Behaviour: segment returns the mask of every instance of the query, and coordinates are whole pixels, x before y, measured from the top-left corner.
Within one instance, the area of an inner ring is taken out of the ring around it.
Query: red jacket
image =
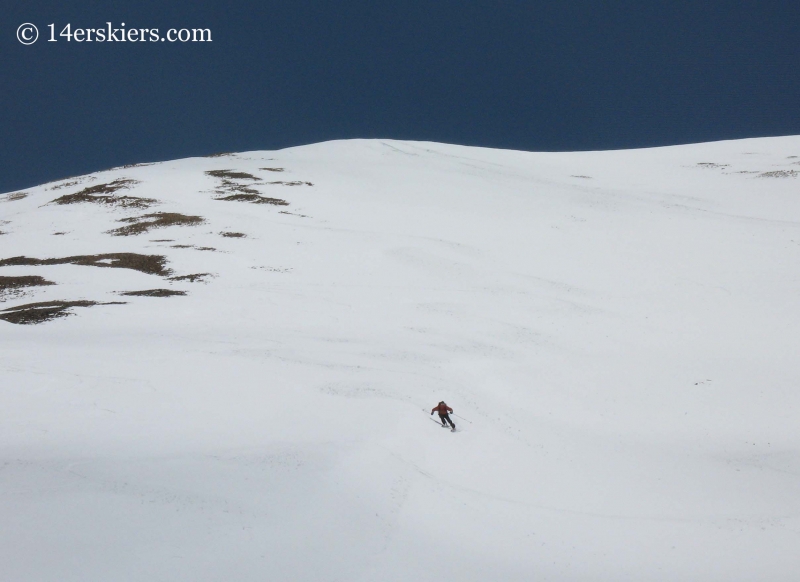
[[[443,402],[442,402],[433,408],[431,413],[436,412],[437,412],[441,415],[445,415],[453,412],[453,409],[449,407]]]

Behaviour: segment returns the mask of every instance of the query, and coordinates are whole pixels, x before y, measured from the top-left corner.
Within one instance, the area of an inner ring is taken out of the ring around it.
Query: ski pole
[[[453,415],[471,424],[472,424],[472,422],[464,418],[457,414],[453,413]]]

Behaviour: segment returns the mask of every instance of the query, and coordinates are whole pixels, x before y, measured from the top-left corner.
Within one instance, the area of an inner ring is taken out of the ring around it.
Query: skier
[[[433,408],[431,412],[432,416],[434,412],[438,412],[439,417],[442,423],[443,428],[447,426],[448,422],[452,428],[451,430],[455,432],[456,426],[450,418],[448,414],[453,412],[453,409],[446,405],[445,401],[441,401],[438,405]]]

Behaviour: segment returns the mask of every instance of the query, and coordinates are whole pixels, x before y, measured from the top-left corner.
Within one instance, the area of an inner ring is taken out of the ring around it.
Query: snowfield
[[[570,153],[532,153],[391,140],[349,140],[267,152],[247,152],[120,168],[0,195],[0,450],[0,578],[8,582],[165,581],[666,581],[795,581],[800,573],[800,136],[625,151]],[[442,399],[455,409],[455,434],[431,424],[430,410]]]

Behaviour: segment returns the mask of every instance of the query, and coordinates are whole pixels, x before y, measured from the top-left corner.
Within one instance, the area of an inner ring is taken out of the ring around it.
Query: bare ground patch
[[[728,164],[723,164],[707,162],[699,162],[701,163],[697,163],[697,166],[701,168],[711,169],[720,168],[725,168],[731,166]]]
[[[221,236],[229,238],[246,238],[247,236],[246,234],[238,232],[223,231],[219,233],[220,235]]]
[[[130,224],[107,232],[115,236],[128,236],[141,234],[155,228],[162,228],[170,226],[193,226],[201,224],[206,221],[202,217],[185,215],[178,213],[169,213],[162,212],[148,214],[137,217],[125,218],[118,221]]]
[[[119,302],[98,303],[100,302],[82,300],[84,301],[54,301],[26,304],[10,308],[0,311],[0,319],[14,324],[23,325],[37,324],[72,315],[70,308],[75,307],[91,307],[97,305],[116,305],[125,303]]]
[[[187,281],[193,283],[197,282],[201,282],[205,283],[209,279],[215,277],[210,273],[198,273],[194,274],[170,277],[169,280],[174,281]]]
[[[272,185],[295,186],[313,186],[314,184],[310,182],[306,181],[273,181],[271,182],[267,182],[267,184]]]
[[[279,167],[265,167],[264,168],[260,168],[258,169],[264,171],[277,172],[281,172],[285,171],[285,168]]]
[[[165,289],[152,289],[150,290],[133,291],[125,292],[121,292],[120,295],[125,296],[135,296],[158,297],[184,296],[188,294],[184,291],[181,291]]]
[[[21,256],[0,260],[0,267],[7,266],[27,266],[72,264],[86,266],[113,268],[126,268],[149,274],[161,276],[168,276],[172,274],[171,270],[166,267],[166,257],[159,255],[142,255],[134,253],[108,253],[110,254],[87,255],[72,256],[63,258],[39,259]]]

